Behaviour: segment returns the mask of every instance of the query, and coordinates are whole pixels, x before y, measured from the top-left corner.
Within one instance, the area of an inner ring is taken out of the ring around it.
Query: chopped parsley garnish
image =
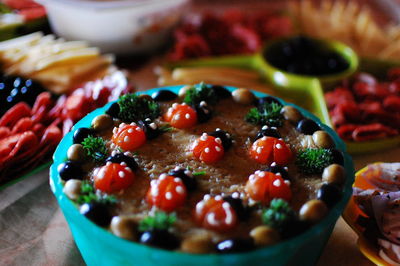
[[[161,132],[168,132],[173,131],[173,127],[172,127],[169,125],[163,125],[158,128]]]
[[[158,103],[152,100],[146,98],[140,97],[135,94],[127,94],[120,97],[118,103],[120,110],[118,116],[122,121],[127,122],[131,122],[135,121],[144,120],[148,118],[152,120],[160,116],[160,108]]]
[[[301,172],[308,174],[320,174],[323,172],[324,168],[333,163],[334,159],[333,155],[331,150],[327,149],[319,148],[307,148],[307,149],[299,151],[296,158],[296,164]]]
[[[282,105],[279,104],[274,102],[270,102],[272,103],[264,103],[257,108],[252,108],[247,114],[245,118],[246,121],[253,124],[258,125],[267,125],[273,127],[279,127],[283,125],[283,116],[281,113]]]
[[[285,200],[276,198],[271,201],[269,208],[263,211],[262,215],[262,219],[263,223],[274,228],[279,231],[282,232],[288,224],[296,220],[296,214],[290,206]]]
[[[199,172],[193,172],[192,175],[195,176],[202,176],[206,174],[206,171],[201,171]]]
[[[175,213],[168,214],[164,212],[160,211],[158,211],[152,216],[148,216],[141,220],[139,224],[139,231],[145,232],[143,231],[162,230],[166,230],[170,227],[175,223],[177,218]]]
[[[97,162],[101,162],[105,160],[107,157],[107,152],[106,141],[104,140],[100,137],[89,136],[83,140],[82,144],[85,151],[86,155],[92,159]]]
[[[96,195],[95,190],[92,185],[87,180],[83,181],[82,180],[81,189],[81,193],[76,202],[77,203],[81,205],[85,203],[91,203],[95,202],[105,204],[114,204],[118,201],[117,200],[114,196],[97,194]]]
[[[196,106],[196,105],[200,104],[200,102],[204,101],[208,104],[214,105],[218,101],[218,97],[214,90],[209,86],[205,85],[204,83],[200,83],[200,84],[194,86],[187,91],[184,100],[185,103],[192,106]]]

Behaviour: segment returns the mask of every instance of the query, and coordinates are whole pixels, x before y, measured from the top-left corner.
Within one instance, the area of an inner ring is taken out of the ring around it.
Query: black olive
[[[77,179],[81,180],[83,178],[84,174],[84,172],[81,166],[78,162],[72,161],[66,161],[58,166],[58,170],[60,177],[63,181],[66,181],[72,179]]]
[[[222,241],[217,244],[216,249],[218,253],[233,253],[244,252],[252,250],[255,248],[254,241],[250,238],[236,238],[232,239],[229,239]]]
[[[231,135],[227,132],[223,130],[217,129],[218,130],[211,132],[207,134],[216,138],[220,138],[225,151],[229,149],[232,145],[232,140]]]
[[[140,236],[140,243],[142,243],[148,245],[166,249],[171,250],[178,248],[178,247],[180,243],[179,239],[177,237],[166,230],[159,230],[155,230],[147,231],[143,232]]]
[[[274,66],[292,73],[307,75],[326,75],[343,71],[348,68],[349,64],[341,55],[333,51],[328,50],[324,45],[315,40],[302,36],[296,36],[289,39],[273,44],[265,51],[264,56],[269,63]]]
[[[189,170],[184,169],[180,168],[182,169],[175,169],[169,172],[169,175],[177,177],[181,179],[185,186],[188,191],[194,191],[197,187],[197,182],[195,178],[190,176],[189,177],[189,173],[184,173]]]
[[[328,149],[330,150],[333,157],[333,163],[334,163],[344,166],[344,158],[342,152],[334,148],[330,148],[332,149]]]
[[[321,129],[319,125],[314,121],[306,118],[299,121],[296,128],[297,130],[298,131],[306,135],[311,135],[316,131],[320,130]]]
[[[258,99],[256,99],[256,103],[254,104],[258,107],[262,107],[265,103],[272,104],[270,103],[275,103],[279,105],[282,105],[280,101],[276,98],[272,96],[264,96],[266,97],[262,97]]]
[[[116,102],[114,102],[105,113],[109,115],[114,118],[118,118],[118,117],[120,110],[119,104]]]
[[[160,135],[161,135],[162,132],[161,131],[156,124],[149,119],[145,119],[147,120],[142,120],[138,121],[138,125],[142,128],[146,135],[146,138],[150,140],[153,139],[154,139]]]
[[[281,138],[281,136],[277,129],[273,127],[270,127],[264,126],[257,134],[255,138],[255,141],[265,136],[269,137],[280,138]]]
[[[197,115],[197,119],[199,123],[202,123],[208,121],[212,116],[212,112],[210,108],[206,105],[203,105],[203,107],[200,103],[200,105],[196,105],[195,108]]]
[[[212,88],[219,99],[223,99],[228,98],[232,96],[230,91],[225,88],[225,87],[218,85],[214,85],[210,88]]]
[[[138,167],[138,166],[134,158],[126,155],[122,153],[118,153],[114,155],[107,158],[106,161],[106,162],[119,163],[125,162],[128,167],[133,171],[137,169]]]
[[[317,192],[317,199],[324,201],[330,209],[332,207],[341,199],[342,193],[341,189],[337,186],[332,184],[323,184],[319,190]]]
[[[84,203],[80,208],[80,213],[85,216],[93,222],[98,225],[104,227],[108,226],[110,224],[112,217],[109,210],[107,205],[105,204],[100,203],[96,202],[91,202],[93,203]]]
[[[169,90],[159,90],[155,92],[150,96],[156,101],[170,101],[175,99],[179,96],[177,94]]]
[[[265,171],[271,172],[277,174],[279,173],[284,180],[290,180],[290,178],[288,172],[285,168],[287,168],[276,164],[273,164],[265,169]]]
[[[239,198],[235,198],[231,196],[226,196],[222,199],[227,202],[228,202],[233,209],[234,209],[236,214],[241,221],[246,221],[250,217],[251,209],[243,205],[243,201]]]
[[[280,231],[282,238],[286,239],[289,238],[296,236],[302,233],[307,230],[310,226],[310,225],[308,222],[299,220],[298,219],[294,219],[289,221],[285,224],[283,229]]]
[[[86,138],[90,136],[94,136],[95,134],[94,130],[90,128],[79,128],[74,132],[73,137],[73,143],[76,144],[81,144],[84,140]]]

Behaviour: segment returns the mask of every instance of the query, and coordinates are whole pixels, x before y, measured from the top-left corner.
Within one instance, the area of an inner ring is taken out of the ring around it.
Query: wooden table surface
[[[82,258],[73,240],[66,222],[48,185],[48,170],[45,170],[0,192],[0,265],[84,265]],[[374,265],[359,252],[356,244],[357,236],[341,217],[337,223],[332,235],[318,262],[318,266],[341,265]],[[151,88],[156,86],[156,77],[153,71],[154,66],[160,63],[160,56],[140,63],[141,67],[137,68],[130,72],[130,78],[139,89]],[[400,160],[400,147],[385,152],[354,157],[355,168],[359,169],[372,162],[381,161],[391,162]],[[122,66],[133,64],[126,58],[117,62]]]

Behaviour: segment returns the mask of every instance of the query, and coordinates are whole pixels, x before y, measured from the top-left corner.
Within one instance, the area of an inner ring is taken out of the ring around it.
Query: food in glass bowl
[[[139,249],[149,246],[176,251],[166,253],[156,249],[146,250],[155,256],[165,256],[169,264],[173,256],[178,261],[187,263],[192,260],[188,253],[206,253],[197,263],[208,261],[214,264],[219,256],[210,254],[242,254],[234,264],[242,264],[247,257],[245,252],[254,252],[251,261],[259,261],[263,258],[288,262],[296,256],[296,252],[291,256],[282,256],[281,249],[277,245],[289,245],[291,250],[309,250],[297,256],[306,256],[302,261],[314,261],[317,257],[310,254],[310,250],[319,252],[323,245],[319,240],[328,236],[349,195],[352,176],[352,166],[348,156],[342,152],[343,146],[331,130],[297,109],[274,97],[263,95],[258,99],[250,90],[200,84],[195,86],[179,86],[173,91],[166,89],[157,90],[151,95],[126,95],[89,118],[84,127],[79,123],[67,138],[69,145],[57,150],[52,170],[53,188],[62,200],[66,196],[74,202],[71,210],[78,219],[85,217],[115,235],[145,245],[134,245]],[[83,251],[84,260],[95,262],[96,258]],[[155,263],[146,256],[142,256],[140,262]],[[80,231],[80,226],[73,222],[71,229]],[[78,235],[76,244],[85,246]],[[122,247],[116,256],[124,258]],[[316,246],[298,244],[312,241]],[[300,240],[298,234],[310,234]],[[277,249],[263,248],[273,244]],[[114,256],[110,256],[107,260],[112,261]]]

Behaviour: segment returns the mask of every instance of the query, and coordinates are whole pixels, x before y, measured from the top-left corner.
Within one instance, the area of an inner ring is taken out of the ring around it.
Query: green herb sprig
[[[106,146],[106,141],[100,137],[88,136],[83,140],[82,145],[87,156],[89,157],[96,162],[103,162],[107,157],[108,150]]]
[[[120,97],[118,103],[120,110],[118,116],[122,121],[127,122],[136,122],[140,120],[144,120],[148,118],[152,120],[160,116],[160,108],[158,103],[152,100],[146,98],[140,97],[135,94],[127,94]]]
[[[175,213],[168,214],[164,212],[160,211],[156,211],[153,216],[148,216],[139,222],[139,231],[144,232],[144,231],[161,230],[166,230],[169,228],[176,222],[177,218]]]
[[[206,175],[206,171],[202,171],[198,172],[193,172],[192,175],[196,177],[197,176],[202,176]]]
[[[301,172],[308,174],[320,174],[323,172],[324,168],[333,163],[334,159],[332,153],[329,149],[317,148],[309,148],[299,151],[296,157],[296,164]]]
[[[95,190],[90,182],[86,180],[82,182],[81,187],[81,191],[80,195],[76,201],[76,203],[80,204],[81,205],[85,203],[94,203],[92,202],[107,204],[114,204],[118,201],[117,200],[114,196],[97,194],[96,195]]]
[[[205,85],[203,82],[199,84],[194,86],[187,91],[184,100],[184,102],[188,104],[189,105],[194,106],[200,104],[200,102],[204,101],[208,104],[213,105],[217,103],[218,99],[218,97],[214,90],[209,86]]]
[[[281,127],[283,124],[283,116],[281,113],[282,105],[281,105],[277,103],[274,102],[270,103],[264,103],[260,106],[257,108],[252,108],[247,114],[245,118],[245,121],[257,125],[267,125],[273,127]]]
[[[281,199],[273,199],[270,204],[269,208],[263,211],[262,215],[262,219],[263,223],[276,229],[281,232],[282,232],[289,223],[296,220],[296,215],[292,208],[290,206],[285,200]]]
[[[82,143],[81,143],[87,156],[96,162],[100,162],[104,161],[107,157],[107,154],[108,150],[106,146],[106,141],[100,137],[89,136],[84,139]]]

